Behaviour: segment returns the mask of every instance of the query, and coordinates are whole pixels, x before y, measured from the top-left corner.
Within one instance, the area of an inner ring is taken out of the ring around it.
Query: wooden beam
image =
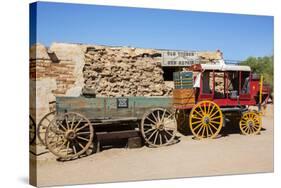
[[[105,132],[98,132],[96,133],[98,140],[102,140],[115,139],[123,139],[133,137],[139,137],[140,135],[139,131],[135,130],[124,130],[126,131],[121,131]]]

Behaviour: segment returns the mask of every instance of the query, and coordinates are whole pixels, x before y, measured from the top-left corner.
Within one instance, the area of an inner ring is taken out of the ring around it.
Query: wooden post
[[[262,97],[263,81],[263,76],[262,74],[260,80],[260,84],[259,97],[259,111],[261,111]]]
[[[215,90],[215,72],[213,69],[213,81],[212,79],[213,83],[211,84],[213,84],[212,93],[212,100],[214,100]]]
[[[229,92],[228,83],[229,77],[228,72],[226,72],[228,73],[224,72],[225,76],[225,90],[227,100],[229,97],[228,90]]]

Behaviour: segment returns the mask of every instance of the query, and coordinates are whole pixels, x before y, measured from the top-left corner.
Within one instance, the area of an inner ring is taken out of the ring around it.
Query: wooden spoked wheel
[[[185,110],[177,109],[175,115],[175,116],[177,123],[177,129],[180,130],[184,130],[185,127],[187,122],[187,118]]]
[[[36,135],[36,126],[35,122],[31,116],[29,116],[29,143],[31,144],[35,141]]]
[[[45,146],[46,145],[45,140],[45,136],[46,130],[51,121],[54,119],[56,112],[54,111],[49,113],[48,113],[42,118],[38,124],[36,132],[38,138],[41,144]]]
[[[261,116],[258,113],[254,112],[248,112],[244,113],[239,123],[240,128],[241,132],[245,135],[254,135],[258,134],[261,130],[262,126],[261,120]]]
[[[45,141],[46,145],[51,152],[62,159],[68,160],[77,157],[86,152],[92,143],[94,131],[92,126],[89,120],[85,117],[78,113],[70,112],[65,114],[61,117],[57,116],[52,120],[47,128],[45,137]]]
[[[158,147],[168,145],[172,143],[176,134],[177,129],[177,125],[175,117],[173,113],[166,109],[160,108],[156,108],[151,110],[144,114],[141,123],[141,132],[144,139],[146,143],[150,146],[154,147]]]
[[[191,111],[190,114],[189,122],[190,128],[194,136],[199,139],[208,138],[215,138],[219,133],[223,125],[223,116],[222,112],[217,104],[211,101],[201,101],[194,106]]]

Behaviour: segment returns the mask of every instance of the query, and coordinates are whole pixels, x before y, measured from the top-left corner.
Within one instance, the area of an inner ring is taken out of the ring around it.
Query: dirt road
[[[262,172],[273,172],[273,105],[268,107],[266,114],[263,118],[263,125],[264,129],[260,135],[252,136],[246,136],[242,135],[238,132],[215,139],[198,141],[193,139],[192,136],[185,136],[178,134],[180,137],[180,142],[171,146],[159,148],[152,148],[144,147],[136,149],[115,148],[106,150],[96,154],[73,161],[63,162],[58,162],[52,154],[48,153],[38,157],[38,185],[42,186],[47,185],[77,184],[84,183],[95,183],[134,180],[157,179],[161,179],[181,177],[204,176],[215,175],[232,174]]]

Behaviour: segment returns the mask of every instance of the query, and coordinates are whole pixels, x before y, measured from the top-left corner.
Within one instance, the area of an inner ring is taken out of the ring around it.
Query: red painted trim
[[[215,74],[214,69],[212,73],[213,78],[213,82],[212,85],[213,83],[212,92],[212,99],[214,99],[215,93]]]
[[[198,98],[202,95],[203,87],[202,81],[203,79],[202,80],[203,75],[203,71],[199,72],[201,73],[200,76],[200,88],[199,97]]]
[[[223,78],[224,81],[224,96],[226,96],[226,75],[225,71],[223,75],[224,79]]]
[[[228,72],[224,72],[226,73],[226,84],[225,82],[226,90],[226,99],[230,98],[229,97],[229,89],[228,91],[229,87],[228,89],[229,82],[228,84],[229,78]]]
[[[200,94],[198,98],[198,102],[200,100],[213,100],[213,92],[212,94],[208,93],[203,93],[203,76],[204,72],[205,71],[201,72],[200,85]]]
[[[241,93],[241,80],[242,82],[241,77],[241,71],[239,71],[239,97]]]

